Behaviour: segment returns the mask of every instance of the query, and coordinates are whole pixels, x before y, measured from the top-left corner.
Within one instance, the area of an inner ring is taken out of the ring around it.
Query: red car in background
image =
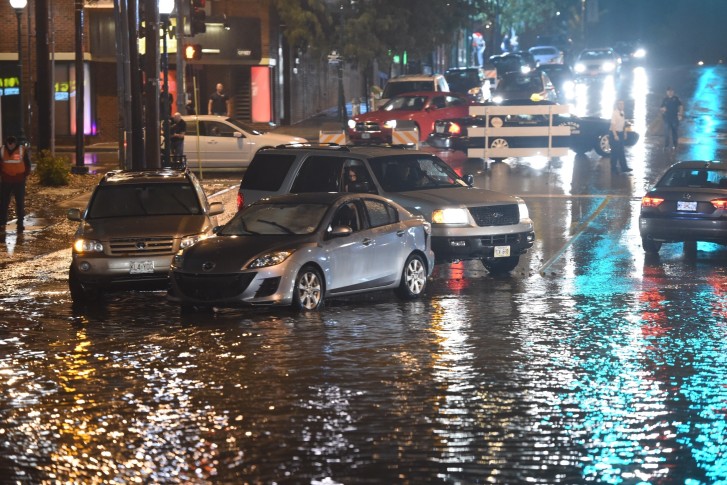
[[[472,103],[466,95],[455,93],[423,91],[406,93],[394,97],[378,110],[353,117],[348,123],[350,141],[354,144],[384,144],[392,142],[392,130],[400,121],[410,121],[415,124],[419,132],[419,141],[425,141],[434,128],[435,120],[453,117],[463,117],[468,115],[469,107]]]

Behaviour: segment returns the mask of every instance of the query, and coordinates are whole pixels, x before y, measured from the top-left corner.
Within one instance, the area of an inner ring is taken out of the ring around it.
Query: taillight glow
[[[456,123],[450,123],[449,127],[448,128],[448,132],[453,135],[459,135],[461,132],[461,126]]]
[[[710,201],[713,206],[717,209],[720,210],[727,210],[727,198],[722,198],[718,199],[714,199]]]
[[[644,207],[658,207],[664,200],[663,198],[648,196],[644,196],[642,199],[641,206]]]
[[[237,207],[238,211],[242,209],[244,203],[244,199],[242,194],[239,192],[238,191],[237,198]]]

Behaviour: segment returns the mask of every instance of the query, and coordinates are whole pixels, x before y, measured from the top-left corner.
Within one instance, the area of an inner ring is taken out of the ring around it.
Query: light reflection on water
[[[478,265],[466,263],[441,272],[425,300],[403,304],[387,294],[332,303],[319,314],[299,316],[285,311],[229,310],[182,319],[159,293],[113,297],[104,310],[75,315],[56,301],[25,301],[26,312],[0,324],[0,381],[4,390],[0,403],[0,467],[9,478],[35,483],[56,478],[67,482],[142,481],[159,483],[250,482],[368,483],[421,482],[574,483],[588,480],[599,483],[686,482],[711,483],[726,479],[725,409],[725,273],[716,271],[696,295],[704,304],[699,310],[684,301],[678,279],[684,268],[645,263],[640,293],[605,292],[581,278],[575,287],[561,289],[540,275],[495,279],[486,276]]]

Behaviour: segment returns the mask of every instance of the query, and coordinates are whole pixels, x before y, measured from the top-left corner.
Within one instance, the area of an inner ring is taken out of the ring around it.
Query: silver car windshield
[[[263,133],[256,129],[245,123],[244,123],[237,119],[233,118],[228,118],[227,120],[228,122],[245,131],[252,134],[259,135]]]
[[[191,184],[142,184],[138,185],[121,185],[117,186],[109,185],[99,186],[89,206],[86,219],[94,219],[116,217],[133,217],[163,215],[187,215],[202,214],[203,211],[194,188]]]
[[[449,187],[462,187],[467,185],[449,166],[437,158],[413,155],[412,156],[391,158],[383,157],[369,160],[371,167],[382,188],[387,192],[400,192]]]
[[[328,208],[326,204],[253,204],[240,212],[219,231],[218,235],[228,236],[241,235],[303,235],[315,232]]]

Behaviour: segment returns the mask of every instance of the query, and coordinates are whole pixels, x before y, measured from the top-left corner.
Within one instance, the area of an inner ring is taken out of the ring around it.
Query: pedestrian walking
[[[31,165],[29,151],[25,146],[19,143],[16,137],[11,135],[7,137],[5,142],[0,149],[0,232],[4,232],[7,222],[11,196],[14,196],[17,216],[17,231],[22,232],[24,228],[26,180],[31,171]]]
[[[210,96],[208,104],[208,113],[215,115],[232,116],[232,102],[229,96],[224,93],[224,87],[222,83],[218,83],[216,86],[216,91]]]
[[[184,139],[186,131],[186,123],[179,112],[175,112],[172,119],[172,123],[170,128],[171,150],[172,155],[175,162],[181,162],[184,154]]]
[[[666,95],[662,101],[660,109],[664,123],[664,147],[669,149],[670,143],[675,150],[678,145],[678,130],[680,122],[683,117],[683,104],[672,88],[668,87],[666,91]]]
[[[611,119],[610,130],[611,158],[611,171],[617,173],[619,169],[624,172],[631,172],[632,170],[627,164],[625,154],[625,129],[626,125],[625,112],[625,104],[623,100],[618,100],[613,111]]]

